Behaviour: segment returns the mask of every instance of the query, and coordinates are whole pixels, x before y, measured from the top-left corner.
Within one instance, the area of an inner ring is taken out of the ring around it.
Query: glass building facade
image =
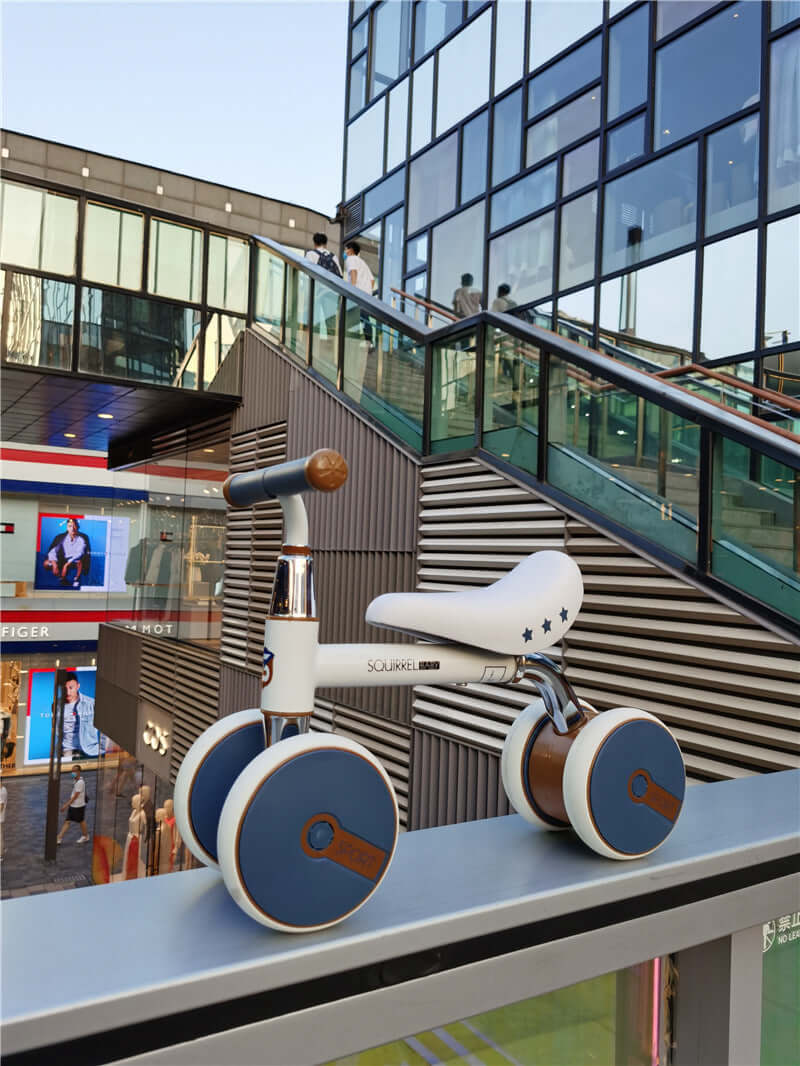
[[[0,352],[5,363],[62,370],[194,390],[208,387],[238,332],[247,323],[253,246],[251,238],[199,222],[191,223],[157,211],[105,200],[90,193],[72,193],[38,182],[14,179],[0,181]]]
[[[451,317],[480,298],[481,307],[519,315],[648,370],[698,362],[727,367],[742,378],[797,394],[800,390],[800,11],[796,3],[627,2],[616,0],[462,2],[458,0],[350,4],[349,66],[344,174],[345,238],[358,236],[373,262],[381,299],[414,314],[425,300]]]

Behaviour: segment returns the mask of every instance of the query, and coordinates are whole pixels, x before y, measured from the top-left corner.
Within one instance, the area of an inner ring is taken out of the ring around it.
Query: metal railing
[[[796,640],[800,634],[800,435],[766,417],[765,398],[744,387],[739,396],[754,400],[746,412],[713,395],[698,395],[667,376],[648,373],[509,314],[487,311],[431,329],[268,239],[256,238],[251,321],[275,338],[294,357],[422,456],[476,452],[510,474],[527,481],[568,510],[598,523],[611,533],[701,581]]]

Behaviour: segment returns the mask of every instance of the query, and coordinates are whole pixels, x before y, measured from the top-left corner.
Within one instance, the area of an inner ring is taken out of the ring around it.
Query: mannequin
[[[154,875],[167,872],[169,859],[169,835],[164,830],[165,809],[161,807],[156,809],[154,813],[155,828],[154,833],[152,871]]]
[[[123,873],[126,880],[144,876],[143,845],[146,821],[144,812],[141,807],[141,797],[137,794],[131,798],[131,814],[129,818],[123,861]]]
[[[139,788],[139,794],[141,801],[141,809],[145,816],[145,837],[148,838],[152,828],[154,813],[154,805],[151,796],[151,787],[144,784]]]
[[[176,823],[174,813],[173,799],[166,799],[164,805],[164,819],[162,829],[162,853],[167,860],[166,865],[162,872],[171,872],[176,869],[180,869],[180,847],[182,843]],[[168,852],[163,841],[163,837],[167,837]]]

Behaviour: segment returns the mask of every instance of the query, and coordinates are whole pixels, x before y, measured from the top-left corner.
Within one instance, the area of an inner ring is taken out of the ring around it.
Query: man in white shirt
[[[75,766],[72,771],[72,777],[74,781],[72,794],[66,803],[61,806],[60,811],[68,810],[66,819],[57,837],[57,842],[59,846],[71,822],[79,823],[82,834],[77,843],[87,842],[89,838],[87,825],[85,820],[86,804],[86,792],[85,783],[81,775],[81,766]]]
[[[374,276],[368,265],[360,256],[361,247],[357,241],[351,240],[345,246],[345,278],[355,287],[372,296],[375,281]],[[372,342],[372,325],[368,313],[363,310],[359,313],[363,333],[370,355],[375,351]]]
[[[51,570],[54,575],[60,577],[60,583],[65,586],[70,583],[69,570],[74,567],[75,571],[72,583],[72,588],[80,588],[82,576],[88,576],[90,565],[91,552],[89,539],[87,535],[79,531],[79,524],[77,519],[70,517],[66,523],[66,533],[56,535],[49,548],[47,556],[43,563],[44,568]]]

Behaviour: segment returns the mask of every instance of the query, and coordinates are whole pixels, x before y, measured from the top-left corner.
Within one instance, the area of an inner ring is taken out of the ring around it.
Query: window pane
[[[191,350],[200,325],[200,312],[174,304],[150,300],[125,293],[86,287],[82,292],[79,367],[83,371],[115,377],[131,378],[161,384],[182,384],[193,388],[197,386],[196,377],[182,378],[181,372],[185,358]]]
[[[350,91],[348,117],[351,118],[366,105],[366,84],[367,56],[365,52],[350,68]]]
[[[47,192],[44,196],[44,227],[42,244],[41,269],[66,274],[74,274],[78,212],[78,200]]]
[[[353,0],[352,11],[352,19],[353,21],[357,20],[362,13],[366,10],[369,0]]]
[[[597,26],[601,24],[603,16],[603,7],[602,0],[578,0],[569,4],[569,16],[565,17],[565,5],[563,0],[538,0],[531,7],[530,46],[530,70],[535,69]]]
[[[600,328],[603,347],[612,346],[611,354],[618,354],[613,349],[638,355],[646,367],[655,369],[691,362],[694,296],[694,251],[611,280],[601,285]]]
[[[554,162],[527,175],[493,195],[491,201],[490,227],[492,231],[502,228],[527,215],[542,209],[554,201],[556,197],[556,184],[557,164]]]
[[[760,30],[761,4],[739,3],[725,10],[658,51],[656,57],[656,90],[655,149],[661,148],[732,113],[758,102],[760,78]]]
[[[427,265],[428,255],[428,238],[427,233],[408,242],[407,247],[407,263],[406,268],[408,272],[412,271],[418,267]]]
[[[249,258],[249,247],[248,242],[233,238],[212,234],[209,239],[208,283],[207,292],[208,303],[213,306],[235,311],[246,311],[248,294]]]
[[[608,122],[646,101],[647,93],[649,5],[639,9],[610,28],[609,36],[608,106],[607,116]]]
[[[255,320],[276,336],[280,336],[283,313],[284,281],[284,262],[261,246],[257,251],[256,278],[256,290],[254,314]]]
[[[763,347],[768,347],[790,343],[797,343],[800,338],[800,249],[800,214],[770,224],[767,228],[766,294]]]
[[[150,225],[148,281],[148,291],[156,295],[194,302],[201,302],[202,252],[202,232],[194,228],[175,224],[153,218]]]
[[[365,194],[364,201],[363,222],[368,223],[391,208],[404,199],[405,187],[405,169],[404,167]]]
[[[436,124],[437,135],[446,130],[487,101],[489,97],[489,83],[491,24],[491,11],[487,10],[484,14],[468,25],[440,50],[438,60],[438,78]],[[470,76],[465,77],[466,70]]]
[[[410,56],[410,39],[411,3],[406,0],[386,0],[376,10],[374,15],[373,44],[374,54],[370,98],[375,96],[408,69]]]
[[[143,219],[141,215],[89,203],[86,208],[84,232],[83,275],[87,280],[138,289],[141,285],[141,269],[143,238]]]
[[[675,2],[663,0],[656,5],[657,16],[656,29],[656,35],[658,39],[669,34],[692,19],[698,17],[706,11],[715,6],[716,0],[682,0]]]
[[[696,223],[697,146],[692,144],[680,150],[646,165],[607,184],[606,189],[603,247],[603,272],[609,272],[633,264],[642,259],[661,254],[696,239]]]
[[[373,105],[347,128],[347,164],[346,197],[349,198],[379,178],[383,171],[385,104],[385,96]]]
[[[352,29],[352,46],[351,53],[353,56],[357,55],[366,47],[367,43],[369,20],[364,18]]]
[[[408,101],[409,81],[407,77],[390,92],[388,105],[389,111],[387,145],[387,170],[391,170],[406,158],[406,151],[408,116]]]
[[[484,305],[481,290],[483,271],[484,203],[481,202],[455,216],[432,230],[431,267],[431,300],[454,311],[462,317],[468,312],[473,313]]]
[[[523,71],[525,4],[516,0],[505,0],[496,5],[496,35],[494,85],[494,95],[498,94],[522,77]]]
[[[4,262],[36,269],[40,268],[43,190],[4,181],[0,185],[2,193],[2,228],[0,232],[0,258]]]
[[[434,61],[433,56],[413,72],[413,80],[411,136],[411,150],[412,154],[426,145],[431,140],[432,124],[433,86],[433,65]]]
[[[562,195],[566,196],[587,184],[597,181],[599,158],[599,138],[595,138],[564,156],[563,162]]]
[[[599,126],[600,120],[600,93],[598,88],[590,91],[543,120],[530,127],[527,134],[526,166],[530,166],[565,147],[572,142],[581,138]]]
[[[706,234],[711,235],[754,219],[757,213],[758,191],[758,161],[759,123],[758,116],[753,116],[728,127],[709,137],[707,144]]]
[[[776,30],[800,17],[800,0],[773,0],[771,7],[771,29]]]
[[[486,183],[488,122],[488,111],[484,111],[464,127],[462,145],[461,202],[466,202],[485,191]]]
[[[701,356],[707,360],[753,350],[755,340],[757,234],[756,229],[707,246],[704,251],[701,338],[700,344]]]
[[[769,148],[768,211],[773,212],[800,203],[800,29],[776,41],[771,47]]]
[[[495,106],[494,115],[492,172],[492,184],[495,185],[517,173],[520,168],[521,136],[521,117],[522,89],[514,92]]]
[[[558,332],[569,339],[588,347],[592,345],[592,340],[594,324],[594,287],[590,287],[574,293],[558,296]]]
[[[404,233],[403,226],[403,208],[386,217],[384,224],[383,266],[380,273],[382,289],[382,299],[391,306],[399,307],[400,298],[392,289],[402,289],[403,264],[402,260],[403,254]]]
[[[453,178],[457,166],[458,134],[454,133],[412,162],[410,166],[408,208],[408,231],[413,232],[456,207],[456,188]]]
[[[460,0],[424,0],[416,5],[415,28],[415,59],[417,60],[459,25],[462,19],[462,5]]]
[[[489,256],[489,292],[496,292],[499,285],[506,284],[510,286],[510,297],[518,304],[524,304],[548,295],[552,290],[554,219],[553,211],[530,221],[491,242]]]
[[[601,35],[597,35],[588,42],[542,73],[533,78],[529,85],[528,108],[528,117],[532,118],[556,104],[582,86],[600,77],[601,61]]]
[[[607,171],[610,171],[644,154],[645,116],[641,115],[621,125],[608,133],[607,138]]]
[[[3,357],[13,363],[69,369],[71,365],[75,294],[74,284],[8,271],[3,274],[6,287],[3,297],[8,320]]]
[[[561,212],[560,254],[559,263],[559,288],[568,288],[589,280],[594,276],[594,261],[597,206],[597,191],[592,191],[563,206]]]

